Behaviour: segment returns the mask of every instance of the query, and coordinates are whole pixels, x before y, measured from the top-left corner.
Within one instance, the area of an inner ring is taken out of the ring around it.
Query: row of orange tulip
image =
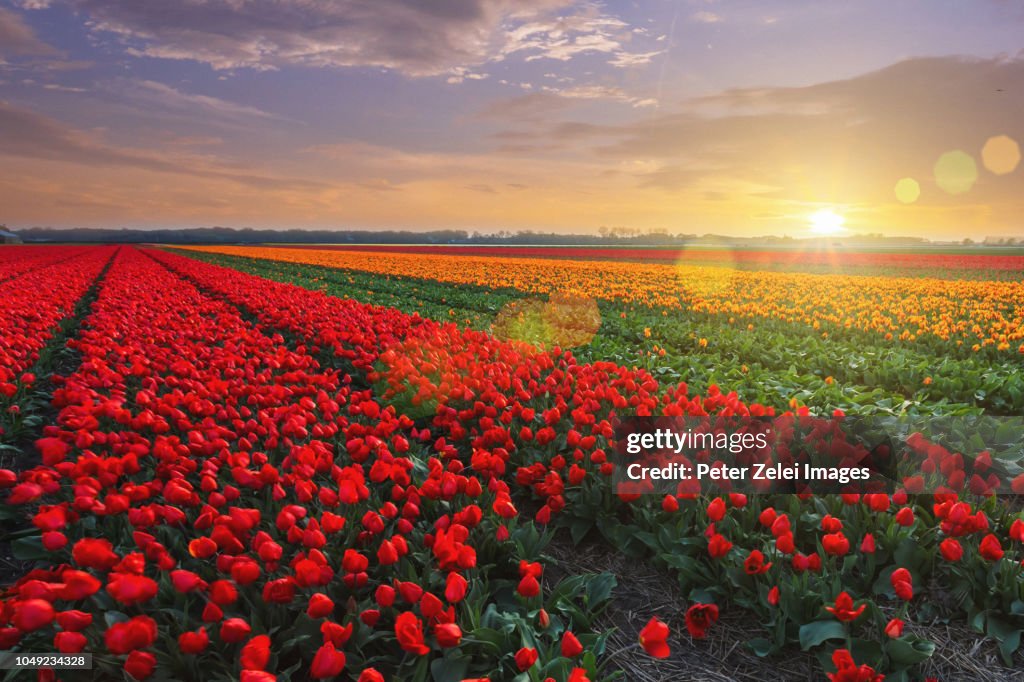
[[[955,280],[738,270],[722,267],[514,258],[365,252],[264,247],[208,246],[191,248],[209,252],[429,279],[455,284],[514,289],[533,294],[567,293],[588,297],[749,318],[774,318],[823,330],[832,328],[874,331],[890,339],[913,341],[921,337],[933,337],[974,347],[995,346],[998,350],[1024,353],[1024,282]]]

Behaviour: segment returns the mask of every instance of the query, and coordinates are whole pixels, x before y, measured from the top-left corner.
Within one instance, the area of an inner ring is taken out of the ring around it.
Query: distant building
[[[3,229],[0,229],[0,243],[5,244],[21,244],[22,240],[19,236],[13,233]]]

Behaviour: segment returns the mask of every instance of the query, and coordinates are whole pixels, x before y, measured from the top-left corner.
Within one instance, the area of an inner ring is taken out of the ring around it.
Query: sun
[[[842,232],[844,228],[845,218],[834,211],[829,209],[822,209],[808,216],[812,232],[821,235],[833,235]]]

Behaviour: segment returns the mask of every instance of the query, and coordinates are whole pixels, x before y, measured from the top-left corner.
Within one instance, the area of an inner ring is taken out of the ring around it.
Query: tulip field
[[[800,259],[786,253],[630,254],[611,249],[521,250],[504,254],[443,248],[0,246],[0,513],[4,519],[0,651],[91,656],[91,669],[0,670],[0,679],[411,682],[562,682],[705,679],[681,672],[683,652],[702,652],[733,613],[752,625],[734,645],[764,663],[762,679],[791,679],[768,671],[797,656],[810,662],[813,678],[843,681],[1022,679],[1024,621],[1024,432],[1014,427],[1024,410],[1024,257],[950,254],[846,254]],[[618,421],[639,415],[989,419],[1000,425],[994,438],[939,440],[916,432],[902,443],[925,463],[890,492],[862,494],[629,494],[613,486]],[[628,575],[568,570],[558,558],[592,546],[657,570],[683,597],[680,607],[631,610],[627,646],[606,623]],[[974,636],[981,667],[958,668],[937,633],[951,629]]]

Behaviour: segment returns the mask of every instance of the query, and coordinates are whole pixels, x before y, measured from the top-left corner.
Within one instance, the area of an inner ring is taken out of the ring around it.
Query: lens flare
[[[1006,135],[992,136],[987,140],[982,150],[982,160],[986,169],[997,175],[1007,174],[1015,170],[1021,159],[1020,147],[1014,139]]]
[[[978,178],[977,165],[972,156],[961,150],[954,150],[942,154],[936,163],[933,170],[935,179],[940,188],[951,194],[961,194],[970,190]]]
[[[916,202],[920,195],[920,185],[916,180],[910,177],[904,177],[897,182],[894,188],[894,192],[897,199],[904,204],[908,204]]]
[[[492,334],[499,339],[521,341],[547,348],[559,347],[564,348],[580,347],[590,343],[601,325],[601,315],[596,300],[589,297],[555,293],[546,301],[539,299],[520,299],[506,304],[496,317],[491,328]]]
[[[708,247],[688,246],[681,249],[674,265],[680,274],[677,278],[680,283],[680,295],[691,294],[702,299],[727,293],[732,290],[737,272],[737,259],[735,251],[731,245],[722,244]]]

